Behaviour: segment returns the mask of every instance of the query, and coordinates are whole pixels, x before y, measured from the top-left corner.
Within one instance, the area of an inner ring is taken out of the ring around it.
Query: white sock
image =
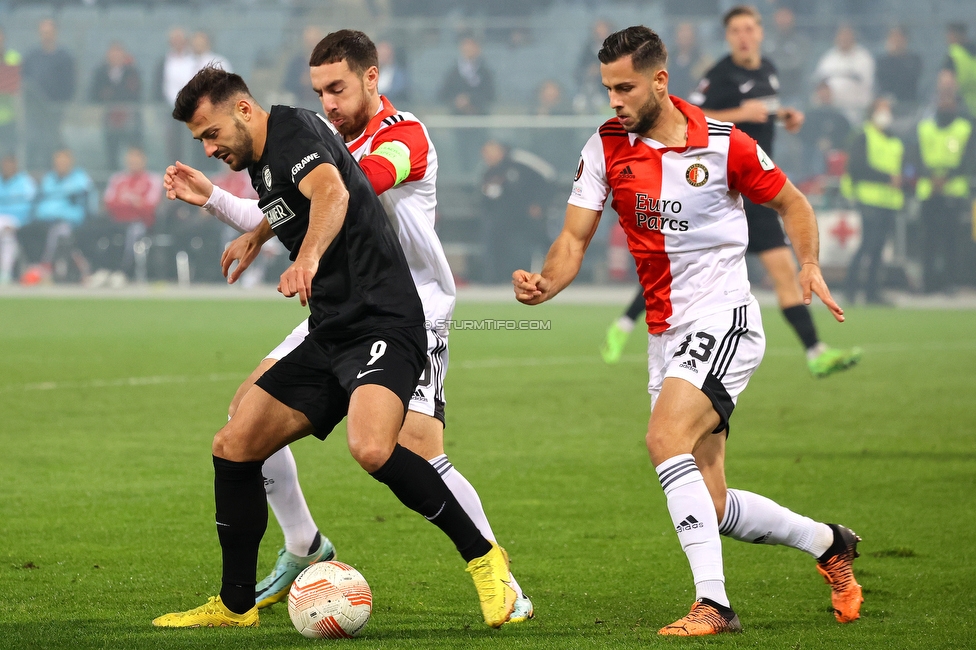
[[[263,471],[268,501],[285,537],[285,547],[288,552],[301,557],[309,555],[309,550],[315,539],[318,529],[311,515],[299,484],[296,464],[290,448],[286,446],[274,454],[264,462]]]
[[[628,334],[632,332],[635,326],[635,321],[627,316],[625,315],[618,318],[617,323],[618,328],[624,332]]]
[[[827,344],[821,341],[815,345],[807,349],[806,354],[808,361],[811,361],[815,359],[828,349]]]
[[[725,513],[720,526],[720,533],[738,540],[751,543],[775,545],[784,545],[810,553],[813,557],[818,558],[824,554],[833,542],[833,532],[827,525],[795,513],[763,496],[742,490],[728,489]]]
[[[497,543],[481,502],[480,498],[475,489],[465,477],[451,464],[445,453],[430,460],[430,464],[436,469],[465,512],[471,519],[483,536],[490,541]],[[510,575],[512,587],[520,598],[525,597],[514,576]]]
[[[730,606],[725,590],[721,542],[714,506],[702,476],[691,454],[681,454],[665,461],[655,468],[667,498],[667,503],[682,549],[687,555],[692,571],[696,587],[696,598],[708,598],[724,606]]]

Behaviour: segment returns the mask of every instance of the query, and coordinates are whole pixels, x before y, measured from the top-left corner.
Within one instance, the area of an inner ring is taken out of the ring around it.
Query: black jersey
[[[311,110],[273,105],[269,115],[266,144],[262,157],[248,168],[260,207],[276,235],[290,252],[290,259],[295,260],[308,229],[310,202],[298,189],[298,185],[313,169],[322,164],[333,164],[338,170],[349,193],[347,212],[342,227],[321,258],[311,289],[309,326],[312,338],[342,338],[372,330],[422,325],[423,308],[395,231],[373,188],[343,142],[327,123]]]
[[[762,58],[758,69],[752,70],[741,67],[735,64],[730,56],[726,56],[712,67],[704,76],[695,90],[689,97],[690,102],[698,105],[703,109],[722,110],[736,108],[746,99],[757,99],[766,103],[770,118],[766,123],[743,122],[735,124],[745,133],[755,139],[768,154],[772,155],[773,136],[775,127],[775,115],[780,108],[779,83],[775,66],[767,58]]]

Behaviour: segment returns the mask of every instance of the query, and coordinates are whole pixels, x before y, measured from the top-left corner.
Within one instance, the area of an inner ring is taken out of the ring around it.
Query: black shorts
[[[778,214],[775,210],[764,206],[755,204],[743,197],[744,204],[747,220],[749,241],[747,249],[747,253],[760,253],[774,248],[785,247],[789,245],[788,239],[785,233]]]
[[[324,439],[347,414],[350,396],[357,387],[366,384],[382,385],[395,393],[403,403],[405,417],[411,397],[426,363],[426,333],[422,325],[412,328],[401,328],[374,331],[357,337],[338,340],[318,339],[312,333],[296,348],[280,360],[256,381],[256,385],[287,406],[304,414],[312,425],[316,437]]]

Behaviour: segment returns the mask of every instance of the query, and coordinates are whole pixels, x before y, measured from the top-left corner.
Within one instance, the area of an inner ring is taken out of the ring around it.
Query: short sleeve
[[[326,163],[338,166],[334,155],[327,144],[322,139],[308,135],[302,134],[288,141],[288,145],[280,154],[280,165],[288,170],[290,180],[297,187],[310,172],[321,164]],[[342,145],[337,140],[336,145]]]
[[[588,140],[582,151],[575,175],[572,191],[568,203],[575,206],[598,211],[602,211],[609,192],[609,186],[606,179],[606,167],[602,139],[599,133],[595,133]]]
[[[730,137],[728,160],[728,178],[729,188],[739,192],[757,204],[762,204],[774,198],[786,184],[787,177],[773,162],[756,141],[741,131],[737,127],[733,127]]]
[[[429,150],[428,138],[420,123],[412,120],[402,120],[377,132],[372,141],[371,149],[367,157],[375,155],[387,158],[396,170],[397,184],[421,180],[426,173]],[[406,156],[399,155],[397,150],[391,149],[388,155],[382,145],[400,143],[398,149],[405,150]]]

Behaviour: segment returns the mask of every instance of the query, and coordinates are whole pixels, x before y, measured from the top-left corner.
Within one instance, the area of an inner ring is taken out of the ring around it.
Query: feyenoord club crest
[[[263,179],[267,189],[270,191],[272,184],[272,177],[269,165],[263,168]]]
[[[706,183],[709,175],[706,167],[700,163],[693,163],[686,171],[686,179],[689,184],[695,187],[700,187]]]

